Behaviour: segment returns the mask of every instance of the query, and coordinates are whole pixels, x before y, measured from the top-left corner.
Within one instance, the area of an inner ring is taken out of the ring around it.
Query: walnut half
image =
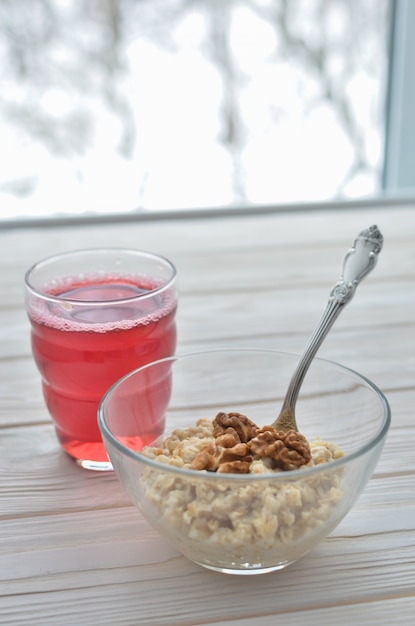
[[[252,453],[261,458],[267,458],[271,459],[273,468],[278,468],[285,471],[295,469],[308,463],[311,458],[311,453],[309,444],[307,440],[302,434],[294,430],[284,431],[277,431],[271,426],[266,426],[259,430],[255,436],[249,443],[249,447]]]
[[[252,439],[258,430],[258,426],[243,414],[236,412],[224,413],[226,412],[219,412],[213,420],[213,434],[215,438],[225,433],[231,433],[235,435],[241,443],[246,443]]]

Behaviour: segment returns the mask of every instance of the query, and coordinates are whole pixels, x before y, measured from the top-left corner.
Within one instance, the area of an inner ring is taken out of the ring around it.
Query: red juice
[[[174,292],[157,290],[158,285],[140,277],[89,277],[81,280],[66,279],[46,291],[65,300],[59,301],[35,300],[28,310],[32,328],[32,348],[34,357],[42,377],[43,392],[48,409],[54,421],[58,437],[64,450],[79,461],[104,463],[108,461],[97,424],[97,409],[102,396],[115,381],[132,370],[148,363],[174,354],[176,343],[175,313],[177,302]],[[166,389],[159,397],[159,406],[153,407],[141,425],[141,442],[147,443],[162,432],[164,413],[168,399]]]

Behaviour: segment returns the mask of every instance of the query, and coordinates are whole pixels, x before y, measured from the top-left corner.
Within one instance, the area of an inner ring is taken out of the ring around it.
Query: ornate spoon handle
[[[298,430],[295,418],[295,406],[302,383],[311,362],[330,329],[344,307],[353,297],[357,287],[366,275],[373,269],[383,245],[383,237],[376,225],[373,225],[359,233],[352,246],[344,258],[341,277],[331,291],[325,312],[309,340],[291,379],[280,414],[273,425],[278,430],[286,430],[293,429]]]

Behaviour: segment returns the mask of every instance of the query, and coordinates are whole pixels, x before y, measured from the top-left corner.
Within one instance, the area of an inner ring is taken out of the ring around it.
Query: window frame
[[[415,31],[415,2],[411,0],[391,0],[391,21],[389,51],[389,69],[387,83],[385,143],[382,187],[388,195],[399,195],[413,193],[415,186],[415,84],[411,64],[415,58],[415,39],[412,35]]]

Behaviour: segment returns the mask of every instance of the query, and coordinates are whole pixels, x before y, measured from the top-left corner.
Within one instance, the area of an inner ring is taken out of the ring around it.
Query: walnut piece
[[[235,434],[241,443],[246,443],[252,439],[258,430],[258,426],[243,414],[236,412],[224,413],[226,412],[219,412],[213,420],[213,434],[215,438],[225,433],[230,433]]]
[[[259,430],[255,436],[249,443],[249,447],[252,453],[261,458],[265,457],[271,459],[273,469],[278,468],[285,471],[295,469],[309,462],[311,458],[311,452],[309,444],[307,440],[302,434],[295,430],[283,431],[277,431],[271,426],[266,426]]]
[[[191,462],[191,469],[223,473],[249,473],[251,464],[254,459],[268,459],[272,469],[289,470],[295,469],[309,462],[311,458],[310,447],[306,438],[300,433],[292,429],[287,431],[278,431],[272,426],[267,426],[260,428],[246,416],[237,412],[226,413],[220,411],[212,421],[214,440],[201,447]]]
[[[211,471],[221,473],[248,473],[252,459],[247,444],[236,440],[233,434],[229,433],[225,433],[216,439],[216,441],[203,446],[195,456],[191,464],[191,469]]]
[[[217,472],[220,473],[245,474],[247,474],[250,472],[250,468],[252,460],[252,457],[249,456],[250,460],[238,460],[221,463],[218,468]]]

